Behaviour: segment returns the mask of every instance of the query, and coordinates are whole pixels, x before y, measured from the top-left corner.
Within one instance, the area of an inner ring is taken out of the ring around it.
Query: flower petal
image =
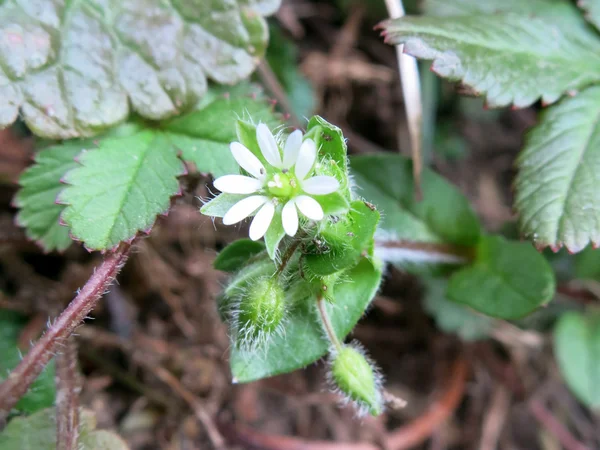
[[[259,179],[263,179],[266,173],[264,166],[256,156],[247,148],[239,142],[232,142],[230,145],[230,149],[234,158],[241,168],[242,167],[246,172]]]
[[[261,206],[268,201],[268,197],[264,196],[250,196],[234,204],[226,213],[223,218],[223,223],[226,225],[231,225],[239,222],[249,216]]]
[[[255,178],[239,175],[226,175],[218,178],[213,183],[215,187],[223,193],[236,194],[250,194],[259,190],[262,186],[263,182]]]
[[[299,150],[297,161],[295,167],[295,171],[296,177],[300,180],[304,180],[311,170],[315,162],[317,153],[316,145],[312,139],[307,139],[303,141],[303,142]]]
[[[287,235],[294,237],[298,229],[298,215],[296,207],[294,200],[289,200],[284,206],[282,210],[282,221],[283,227]]]
[[[305,195],[301,195],[295,198],[295,202],[300,212],[310,219],[318,221],[324,219],[324,213],[322,208],[320,204],[314,199]]]
[[[283,168],[289,169],[296,163],[300,147],[302,144],[302,138],[303,134],[301,130],[296,130],[290,134],[287,139],[284,147],[283,164]]]
[[[316,195],[323,195],[332,193],[338,190],[340,186],[340,184],[336,178],[329,176],[316,176],[307,179],[302,182],[302,187],[303,191],[309,194]]]
[[[256,133],[258,143],[262,153],[267,162],[274,167],[279,168],[283,167],[280,153],[277,144],[273,135],[269,129],[265,124],[262,123],[257,126]]]
[[[270,225],[274,215],[275,209],[273,202],[267,202],[262,207],[255,216],[252,222],[250,227],[249,234],[250,238],[255,241],[259,239],[264,236],[268,229]]]

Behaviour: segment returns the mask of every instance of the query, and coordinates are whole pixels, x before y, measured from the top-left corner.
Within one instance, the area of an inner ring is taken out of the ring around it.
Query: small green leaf
[[[18,342],[19,336],[26,323],[26,319],[19,314],[11,311],[4,310],[0,310],[0,382],[21,361],[22,353],[18,347]],[[54,363],[50,362],[31,386],[25,396],[20,399],[15,408],[17,411],[30,414],[54,404],[55,394],[54,371]],[[0,448],[4,450],[6,448],[0,444]]]
[[[247,195],[239,194],[220,194],[203,205],[200,210],[202,214],[209,216],[216,217],[223,217],[231,207],[241,200],[247,197]]]
[[[5,450],[56,450],[56,421],[54,408],[47,408],[29,416],[17,417],[12,420],[0,434],[0,449]],[[96,430],[96,417],[91,411],[80,409],[80,420],[78,449],[85,450],[129,450],[127,444],[115,433],[105,430]]]
[[[164,135],[147,130],[128,137],[107,139],[100,141],[97,148],[83,153],[79,158],[81,166],[74,169],[65,176],[65,182],[69,184],[59,196],[59,201],[67,205],[61,217],[70,226],[73,237],[84,242],[87,248],[94,250],[103,250],[115,247],[119,242],[133,239],[138,232],[151,230],[157,215],[168,211],[171,197],[179,192],[178,176],[184,174],[184,167],[170,147],[169,141]]]
[[[530,313],[551,300],[555,292],[555,280],[551,265],[530,244],[506,240],[498,236],[483,236],[478,244],[476,259],[474,263],[454,273],[450,278],[447,295],[450,300],[466,305],[487,315],[504,319],[517,319]]]
[[[515,209],[520,213],[520,226],[522,233],[531,238],[538,248],[549,246],[556,250],[564,245],[572,252],[579,252],[590,242],[600,245],[600,172],[594,169],[600,164],[600,87],[591,87],[573,98],[569,98],[546,110],[542,115],[538,124],[527,136],[525,148],[517,160],[519,171],[515,183],[516,192]]]
[[[585,17],[588,21],[592,23],[597,29],[600,29],[600,0],[579,0],[576,4],[586,12]]]
[[[265,250],[265,244],[259,241],[253,241],[249,239],[239,239],[226,247],[218,254],[213,263],[215,269],[227,272],[235,272],[241,269],[249,259]]]
[[[560,319],[554,331],[554,349],[560,370],[567,384],[580,401],[592,408],[600,409],[600,316],[597,311],[591,311],[586,315],[574,312],[565,313]]]
[[[324,167],[319,170],[320,174],[334,176],[340,181],[341,186],[339,191],[350,201],[350,189],[347,175],[348,171],[347,156],[347,145],[340,128],[331,124],[319,116],[313,116],[310,120],[307,128],[306,137],[314,140],[318,150],[318,155]]]
[[[280,204],[276,207],[275,214],[264,238],[268,254],[271,259],[275,260],[277,253],[278,248],[280,243],[285,236],[285,232],[283,227],[282,218],[282,211],[283,205]]]
[[[335,192],[330,194],[314,196],[313,198],[319,203],[323,210],[325,215],[340,215],[345,213],[350,209],[350,204],[344,195],[339,192]]]
[[[573,9],[572,6],[568,0],[529,0],[525,2],[521,0],[454,0],[450,1],[446,0],[424,0],[424,11],[426,15],[450,17],[451,16],[462,16],[474,14],[493,14],[510,12],[526,15],[547,16],[580,22],[582,20],[572,13]]]
[[[263,122],[273,128],[280,124],[278,117],[274,112],[271,104],[267,102],[262,93],[252,85],[245,83],[229,88],[214,88],[210,89],[197,110],[160,125],[175,148],[181,151],[183,159],[194,163],[198,171],[205,173],[210,173],[215,177],[239,172],[239,167],[228,148],[230,143],[237,140],[236,129],[237,118],[244,117],[257,122]]]
[[[386,41],[392,44],[405,44],[404,51],[418,58],[433,60],[432,69],[439,75],[454,81],[460,81],[485,95],[490,106],[497,107],[513,104],[517,107],[529,106],[540,98],[546,103],[553,103],[566,93],[577,91],[600,80],[600,40],[581,17],[578,10],[567,1],[548,1],[540,3],[532,14],[502,10],[469,13],[450,17],[409,17],[384,22]],[[552,45],[548,45],[548,36],[552,36]]]
[[[424,308],[427,313],[433,317],[438,328],[447,333],[453,333],[459,336],[463,341],[474,341],[487,338],[493,329],[494,323],[492,319],[481,314],[474,312],[468,308],[448,300],[446,294],[448,282],[444,279],[435,278],[425,279],[425,285],[426,293],[424,299]]]
[[[251,352],[232,348],[230,361],[234,382],[244,383],[287,372],[303,367],[315,361],[328,351],[329,341],[324,337],[322,328],[315,315],[316,299],[310,297],[295,304],[285,324],[285,334],[273,336],[264,347]],[[336,287],[335,301],[326,306],[336,333],[340,339],[344,339],[360,319],[379,287],[382,271],[365,258],[359,264],[341,277],[342,281]],[[295,299],[289,299],[293,304]]]
[[[377,237],[406,241],[454,244],[464,246],[474,246],[478,241],[480,233],[480,225],[478,219],[462,194],[445,180],[430,170],[424,169],[422,176],[423,201],[415,200],[414,184],[412,174],[412,164],[408,158],[393,154],[385,155],[381,154],[351,157],[351,167],[356,187],[354,189],[357,194],[375,205],[382,215],[380,226],[381,231]]]
[[[17,216],[17,223],[25,228],[28,237],[37,241],[45,251],[60,250],[65,250],[72,242],[69,236],[69,229],[59,224],[59,217],[63,210],[64,206],[56,204],[56,200],[59,193],[65,186],[59,182],[68,170],[78,167],[74,157],[83,149],[92,144],[88,141],[74,141],[46,148],[36,154],[34,164],[23,173],[19,180],[21,187],[15,198],[14,203],[20,210]]]
[[[176,115],[193,107],[207,90],[207,78],[223,84],[234,84],[249,76],[264,53],[268,38],[268,29],[263,16],[277,10],[280,1],[231,0],[226,2],[187,0],[167,2],[159,0],[125,0],[118,2],[87,0],[68,2],[52,0],[0,1],[0,35],[4,44],[0,53],[0,126],[6,126],[15,121],[20,112],[28,126],[38,135],[56,139],[93,135],[126,119],[131,109],[143,117],[152,120],[162,120]]]
[[[323,241],[327,248],[325,252],[317,250],[317,254],[306,254],[305,261],[307,270],[312,274],[319,276],[329,275],[353,266],[358,262],[361,256],[367,255],[372,256],[373,239],[380,215],[378,211],[371,208],[361,201],[354,201],[348,215],[334,223],[330,223],[320,231],[318,239]]]

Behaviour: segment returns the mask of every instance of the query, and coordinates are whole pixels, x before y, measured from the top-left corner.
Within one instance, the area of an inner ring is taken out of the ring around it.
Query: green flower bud
[[[286,313],[285,294],[277,278],[264,277],[259,279],[249,287],[247,294],[241,296],[237,310],[235,323],[237,344],[243,348],[254,348],[262,343],[272,334],[280,330]]]
[[[358,408],[360,414],[367,411],[374,416],[381,414],[383,408],[380,391],[381,377],[364,354],[362,349],[357,345],[353,346],[344,346],[338,351],[331,354],[331,365],[330,380],[334,385],[340,391],[351,401],[355,403]]]

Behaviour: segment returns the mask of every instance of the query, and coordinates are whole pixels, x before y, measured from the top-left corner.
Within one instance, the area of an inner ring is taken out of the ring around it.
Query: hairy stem
[[[81,385],[77,367],[77,346],[74,339],[71,335],[66,341],[63,351],[56,354],[56,377],[55,375],[57,389],[56,400],[56,424],[57,450],[78,450],[79,420],[79,396],[81,389]]]
[[[122,243],[114,253],[108,254],[73,300],[55,321],[49,325],[47,331],[35,344],[4,382],[0,383],[0,420],[5,418],[18,401],[27,391],[29,387],[60,348],[64,345],[66,340],[81,323],[94,307],[99,299],[114,279],[128,257],[131,244]]]
[[[337,336],[335,332],[329,316],[325,305],[325,301],[321,295],[317,299],[317,306],[323,327],[330,341],[333,345],[337,351],[342,350],[342,345]]]

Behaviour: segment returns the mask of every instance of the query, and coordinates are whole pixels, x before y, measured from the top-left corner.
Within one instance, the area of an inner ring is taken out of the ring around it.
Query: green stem
[[[321,295],[317,299],[317,306],[323,327],[330,341],[338,352],[342,349],[342,344],[338,338],[335,332],[329,316],[325,306],[325,301]]]

